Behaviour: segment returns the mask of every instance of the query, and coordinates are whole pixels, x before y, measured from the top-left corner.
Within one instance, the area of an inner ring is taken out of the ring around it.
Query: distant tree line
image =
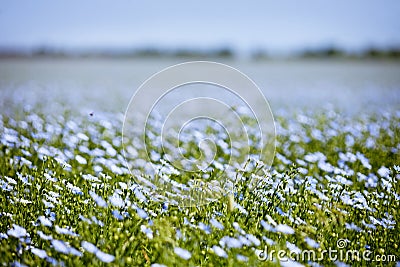
[[[28,51],[9,48],[0,49],[0,58],[38,58],[42,57],[61,58],[79,57],[86,58],[153,58],[170,57],[174,58],[178,57],[185,58],[231,58],[235,56],[235,54],[233,50],[229,48],[224,48],[204,50],[196,49],[158,49],[154,48],[132,49],[117,49],[113,50],[108,49],[89,51],[91,50],[70,51],[45,47],[41,47]]]
[[[0,48],[0,58],[69,58],[73,57],[84,58],[189,58],[194,59],[223,58],[228,59],[238,57],[237,53],[229,47],[225,47],[213,49],[186,49],[182,48],[172,49],[145,48],[139,49],[109,49],[85,50],[71,51],[46,47],[40,47],[29,51],[20,49],[6,48]],[[296,53],[289,54],[286,58],[315,59],[333,58],[356,59],[400,59],[400,47],[387,49],[371,48],[356,52],[349,52],[345,50],[334,47],[324,47],[313,49],[306,49]],[[250,59],[257,61],[280,57],[263,50],[257,50],[250,54]]]

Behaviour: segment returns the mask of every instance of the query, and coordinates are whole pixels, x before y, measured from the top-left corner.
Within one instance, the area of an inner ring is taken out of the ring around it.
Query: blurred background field
[[[136,90],[148,77],[161,70],[172,65],[190,60],[179,58],[147,58],[133,59],[87,58],[65,59],[41,58],[37,59],[6,59],[0,60],[0,102],[3,112],[11,112],[14,104],[20,105],[41,103],[49,108],[61,105],[65,108],[77,111],[81,110],[97,112],[105,111],[124,112],[130,98]],[[283,109],[292,110],[298,108],[317,109],[333,106],[344,112],[372,112],[381,109],[395,109],[399,107],[400,95],[400,61],[373,60],[323,59],[312,60],[308,59],[272,60],[258,61],[210,58],[214,61],[222,62],[238,69],[250,77],[258,85],[269,101],[273,112]]]
[[[100,109],[123,112],[131,96],[141,83],[154,73],[174,64],[194,60],[209,60],[225,63],[242,71],[256,82],[269,100],[273,109],[300,107],[315,108],[331,104],[346,111],[365,112],[382,108],[394,108],[398,106],[400,94],[400,62],[399,57],[400,27],[397,15],[400,11],[400,6],[396,1],[372,2],[361,1],[326,3],[312,1],[299,5],[286,1],[279,3],[261,1],[250,4],[236,4],[229,2],[208,2],[185,4],[176,1],[155,4],[124,1],[112,5],[104,1],[59,3],[43,0],[36,3],[7,2],[0,8],[0,109],[11,114],[13,103],[30,104],[38,100],[52,107],[61,102],[73,110],[78,107],[94,111]]]

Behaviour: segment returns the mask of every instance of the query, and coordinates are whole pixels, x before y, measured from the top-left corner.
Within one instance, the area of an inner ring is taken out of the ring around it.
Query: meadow
[[[284,109],[274,112],[277,135],[275,158],[270,168],[260,161],[249,159],[244,166],[235,166],[232,190],[206,205],[188,207],[169,202],[146,187],[138,185],[137,179],[151,180],[146,174],[146,161],[137,159],[137,172],[132,174],[126,165],[121,138],[124,115],[121,111],[72,112],[66,107],[59,107],[62,112],[48,112],[45,103],[26,105],[16,103],[2,108],[7,110],[0,117],[0,263],[4,266],[266,266],[371,266],[399,266],[400,221],[400,110],[392,106],[384,106],[369,112],[344,112],[334,106]],[[161,157],[152,160],[159,174],[178,180],[181,172]],[[210,179],[220,171],[228,153],[221,144],[219,162],[211,165],[208,174]],[[156,147],[149,135],[150,145]],[[196,144],[186,143],[188,148]]]

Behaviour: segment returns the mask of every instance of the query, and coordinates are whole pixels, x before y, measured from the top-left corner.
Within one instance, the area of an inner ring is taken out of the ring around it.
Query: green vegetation
[[[70,114],[58,115],[41,114],[28,110],[13,117],[0,117],[0,265],[31,266],[53,265],[70,266],[163,266],[245,266],[270,265],[295,266],[299,264],[315,266],[322,265],[393,265],[400,260],[399,246],[400,240],[400,184],[400,112],[353,116],[345,116],[331,110],[310,113],[284,114],[276,118],[278,140],[275,160],[271,169],[263,168],[260,162],[248,162],[262,171],[256,173],[254,168],[241,168],[237,170],[234,192],[208,205],[188,208],[172,205],[158,200],[154,195],[139,187],[125,166],[120,142],[122,119],[120,114],[98,114],[84,118]],[[274,259],[263,260],[265,246],[268,252],[282,250],[294,258],[289,261]],[[339,253],[354,249],[360,253],[359,257],[347,258]],[[323,252],[331,249],[338,251],[335,259]],[[155,163],[172,170],[172,166],[160,161]],[[361,257],[367,250],[371,262]],[[307,256],[306,251],[313,251],[317,257]],[[387,261],[373,262],[378,257]]]

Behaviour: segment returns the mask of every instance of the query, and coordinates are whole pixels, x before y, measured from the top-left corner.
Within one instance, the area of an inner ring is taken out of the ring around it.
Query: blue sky
[[[400,1],[392,0],[377,1],[373,0],[336,1],[314,0],[295,1],[213,1],[209,0],[199,1],[130,1],[126,0],[114,1],[108,0],[86,1],[56,1],[46,0],[28,1],[16,0],[0,2],[0,46],[29,48],[40,46],[53,46],[61,48],[78,49],[106,48],[153,47],[207,48],[227,46],[240,50],[248,50],[261,48],[272,51],[290,51],[327,45],[335,45],[353,50],[370,46],[400,46]]]

